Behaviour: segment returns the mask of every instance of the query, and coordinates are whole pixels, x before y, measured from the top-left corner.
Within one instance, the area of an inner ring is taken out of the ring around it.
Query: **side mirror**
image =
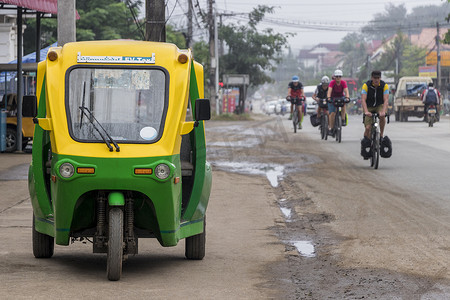
[[[210,120],[211,116],[210,101],[209,99],[196,99],[195,104],[195,116],[194,116],[196,121]]]
[[[22,115],[24,117],[30,117],[35,118],[37,114],[37,97],[34,95],[25,95],[27,96],[23,96]]]

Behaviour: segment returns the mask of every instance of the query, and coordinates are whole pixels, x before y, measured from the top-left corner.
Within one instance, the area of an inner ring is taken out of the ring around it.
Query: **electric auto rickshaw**
[[[130,254],[138,254],[138,238],[156,238],[163,247],[175,246],[180,239],[185,239],[185,255],[187,259],[201,260],[205,254],[205,215],[211,188],[211,166],[206,160],[204,121],[210,119],[210,104],[208,99],[203,99],[203,67],[194,61],[190,50],[181,50],[169,43],[134,41],[95,41],[70,43],[49,49],[46,60],[38,64],[37,97],[25,97],[25,116],[34,116],[35,127],[31,165],[29,171],[29,189],[33,210],[32,240],[34,257],[47,259],[53,255],[54,245],[67,245],[71,242],[82,240],[93,242],[93,253],[107,253],[107,279],[120,280],[123,262]]]

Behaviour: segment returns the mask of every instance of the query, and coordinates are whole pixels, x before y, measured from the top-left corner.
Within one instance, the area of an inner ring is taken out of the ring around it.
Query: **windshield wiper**
[[[82,102],[82,106],[80,107],[85,107],[85,93],[86,83],[84,80],[83,85],[83,91]],[[83,122],[82,124],[84,114],[82,109],[82,113],[80,117],[80,129],[81,129]],[[95,129],[95,126],[94,127]]]
[[[120,152],[120,148],[118,145],[103,127],[100,122],[99,122],[88,108],[83,106],[78,107],[82,112],[82,114],[85,114],[94,128],[99,134],[108,147],[111,153],[113,150],[113,148],[105,137],[104,135],[105,133],[109,140],[114,146],[116,148],[116,152]],[[94,119],[102,130],[103,130],[104,134],[101,133],[101,132],[92,119]],[[90,114],[88,116],[87,112],[88,113]]]

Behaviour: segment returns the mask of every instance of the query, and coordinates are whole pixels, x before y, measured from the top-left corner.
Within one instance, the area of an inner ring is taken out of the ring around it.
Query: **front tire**
[[[339,143],[341,143],[342,133],[342,119],[340,115],[340,113],[338,110],[337,114],[339,114],[336,120],[336,141]]]
[[[189,237],[188,236],[185,240],[185,255],[187,259],[194,260],[201,260],[203,259],[205,255],[206,233],[206,219],[205,217],[204,222],[203,232],[199,234]]]
[[[35,226],[35,217],[33,213],[32,228],[32,235],[33,253],[36,258],[51,258],[54,252],[54,238],[36,231]]]
[[[107,276],[110,281],[116,281],[120,279],[122,272],[123,250],[123,209],[116,207],[109,210],[108,242],[107,263]]]

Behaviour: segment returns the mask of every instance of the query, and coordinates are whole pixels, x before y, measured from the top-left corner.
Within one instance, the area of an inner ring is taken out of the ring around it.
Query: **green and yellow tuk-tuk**
[[[210,118],[210,101],[203,98],[203,67],[193,60],[191,50],[179,50],[174,44],[137,41],[96,41],[71,43],[48,50],[47,60],[38,64],[37,99],[29,97],[23,100],[34,102],[23,106],[33,108],[24,112],[24,116],[36,116],[32,158],[29,174],[29,188],[33,209],[33,253],[36,258],[47,258],[53,256],[54,244],[67,245],[72,241],[87,239],[93,242],[93,253],[107,253],[107,276],[109,280],[119,280],[122,272],[122,261],[129,254],[138,254],[138,238],[157,238],[163,247],[175,246],[180,239],[186,239],[185,256],[189,259],[202,259],[205,254],[205,215],[211,188],[211,168],[206,159],[204,121]]]

